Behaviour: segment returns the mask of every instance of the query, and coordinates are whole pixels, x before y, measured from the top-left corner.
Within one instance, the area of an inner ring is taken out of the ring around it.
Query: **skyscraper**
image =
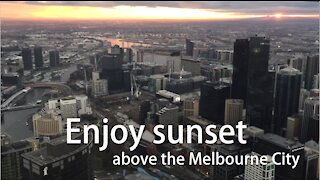
[[[215,123],[222,125],[224,124],[224,120],[225,104],[226,99],[230,97],[230,85],[226,83],[220,82],[212,82],[206,81],[208,82],[203,83],[201,87],[201,92],[199,108],[199,115]]]
[[[275,131],[281,135],[284,135],[286,130],[287,122],[287,118],[292,115],[298,113],[299,105],[299,100],[300,90],[302,75],[300,71],[296,69],[290,67],[280,70],[277,74],[276,86],[275,99],[274,117],[275,127]]]
[[[248,39],[239,39],[235,41],[234,48],[234,53],[233,66],[234,70],[232,84],[232,98],[243,99],[247,112],[247,118],[252,126],[255,126],[263,129],[267,132],[270,132],[272,129],[272,116],[273,100],[274,78],[274,72],[269,72],[268,69],[269,51],[270,47],[269,43],[269,39],[262,37],[256,37],[258,36]]]
[[[306,100],[309,96],[310,98],[310,93],[309,91],[305,89],[301,89],[300,91],[299,102],[299,110],[303,111],[304,107],[305,98]]]
[[[23,48],[22,51],[22,57],[24,68],[24,70],[32,70],[33,68],[32,57],[32,53],[30,48]]]
[[[316,124],[319,123],[319,119],[317,123],[316,120],[319,116],[319,97],[310,97],[305,100],[304,110],[303,117],[302,127],[301,132],[301,141],[304,142],[308,141],[309,140],[313,138],[311,137],[315,137],[314,133],[320,134],[319,133],[319,129],[318,131],[314,130],[313,129]]]
[[[312,89],[314,75],[318,74],[319,72],[319,57],[318,55],[316,56],[308,56],[307,59],[305,73],[305,77],[304,81],[305,89],[309,90]]]
[[[35,47],[34,48],[34,58],[35,68],[38,69],[43,68],[43,60],[42,47],[37,46]]]
[[[50,50],[49,55],[50,67],[55,67],[59,65],[60,64],[59,51],[55,50],[51,51]]]
[[[244,101],[244,107],[246,107],[247,91],[248,71],[249,50],[249,40],[247,39],[237,39],[234,44],[234,51],[233,66],[232,87],[232,98],[239,99],[243,99]]]
[[[238,122],[238,121],[242,120],[243,104],[243,100],[239,99],[227,99],[225,103],[225,115],[224,124],[228,124],[233,126],[235,127]]]
[[[186,55],[189,56],[193,56],[194,43],[189,39],[186,39]]]

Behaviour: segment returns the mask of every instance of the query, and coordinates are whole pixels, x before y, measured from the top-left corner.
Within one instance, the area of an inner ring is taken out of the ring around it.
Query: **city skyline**
[[[180,2],[175,1],[169,2],[161,2],[157,1],[151,2],[136,2],[134,3],[126,1],[116,2],[112,1],[102,2],[97,1],[89,2],[83,2],[75,1],[71,2],[59,1],[52,2],[48,1],[36,1],[32,2],[20,1],[9,2],[0,2],[0,7],[1,11],[0,18],[4,20],[229,20],[252,19],[265,19],[265,18],[278,20],[281,19],[314,19],[319,18],[318,2],[234,2],[228,3],[219,1],[213,2],[200,1]],[[12,11],[12,9],[19,9],[19,11]]]

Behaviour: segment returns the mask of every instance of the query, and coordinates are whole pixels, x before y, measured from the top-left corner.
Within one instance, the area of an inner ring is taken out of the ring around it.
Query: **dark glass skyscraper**
[[[194,43],[189,39],[186,39],[186,55],[189,56],[193,56]]]
[[[212,82],[208,81],[204,83],[203,84],[201,88],[201,92],[199,108],[199,114],[203,117],[215,123],[223,125],[224,123],[225,102],[230,96],[230,85],[226,83],[218,82]]]
[[[235,71],[233,77],[232,98],[243,99],[247,112],[247,118],[252,126],[256,126],[263,129],[267,132],[270,132],[272,129],[272,114],[273,100],[274,78],[274,72],[269,72],[268,69],[269,51],[270,47],[269,43],[269,39],[263,37],[259,37],[251,37],[249,40],[245,39],[237,40],[234,46],[234,57],[233,64]]]
[[[24,68],[24,70],[31,70],[33,69],[32,58],[32,53],[30,48],[23,48],[22,51],[22,57]]]
[[[36,69],[43,68],[43,60],[42,47],[40,47],[36,46],[35,48],[34,46],[34,59],[35,67]]]
[[[312,89],[314,75],[315,75],[319,73],[319,56],[311,56],[313,57],[308,56],[307,59],[305,72],[305,76],[304,83],[305,89],[309,90]]]
[[[246,106],[247,92],[248,71],[249,48],[249,40],[247,39],[237,39],[234,44],[234,53],[233,66],[232,87],[232,98],[237,99],[243,99],[244,101],[244,107]]]
[[[276,83],[275,102],[274,115],[275,131],[281,135],[285,135],[285,129],[287,125],[287,117],[288,117],[294,114],[298,113],[299,104],[299,100],[301,81],[302,74],[299,70],[289,67],[279,71],[279,73],[277,73]]]
[[[59,55],[59,51],[55,50],[54,51],[50,51],[49,54],[50,67],[55,67],[59,65],[60,61]]]

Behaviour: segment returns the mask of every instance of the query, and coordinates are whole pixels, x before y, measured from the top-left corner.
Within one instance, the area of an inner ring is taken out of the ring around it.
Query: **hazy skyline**
[[[265,1],[255,2],[243,2],[231,1],[227,2],[189,1],[155,1],[151,2],[139,1],[123,1],[119,2],[113,1],[84,1],[74,1],[70,2],[66,1],[35,1],[31,2],[21,1],[13,2],[0,2],[0,18],[4,20],[39,20],[43,19],[52,20],[119,20],[123,19],[130,20],[157,20],[161,19],[176,20],[231,20],[257,18],[273,18],[277,19],[288,18],[319,18],[319,2],[307,2],[303,1],[297,2],[280,1],[272,2]]]

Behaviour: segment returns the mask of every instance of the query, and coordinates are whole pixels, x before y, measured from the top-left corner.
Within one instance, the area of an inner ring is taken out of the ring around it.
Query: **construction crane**
[[[135,98],[139,98],[141,94],[140,87],[136,82],[136,78],[134,74],[131,72],[131,96],[134,96]]]

